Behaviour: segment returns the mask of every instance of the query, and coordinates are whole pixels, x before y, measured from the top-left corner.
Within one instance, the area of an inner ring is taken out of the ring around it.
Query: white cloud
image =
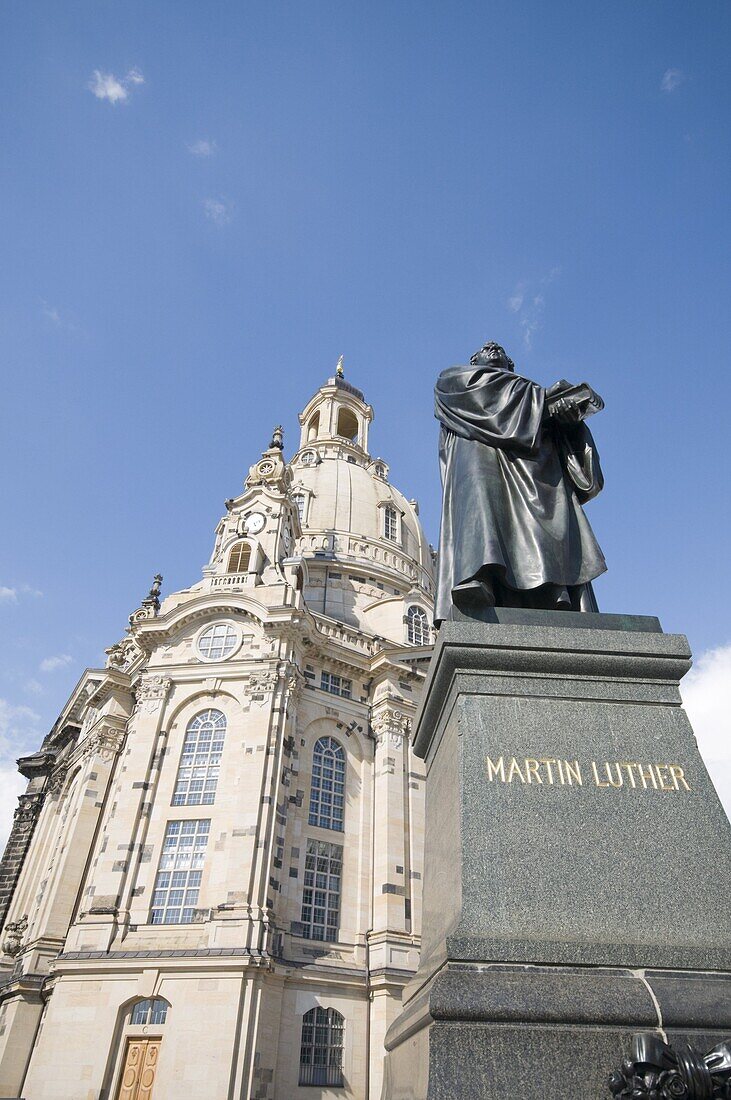
[[[193,155],[199,157],[211,157],[217,150],[217,144],[214,140],[200,139],[187,145],[188,151]]]
[[[513,312],[517,312],[522,308],[525,298],[526,282],[520,282],[517,285],[512,295],[508,298],[507,303],[509,309]]]
[[[27,782],[17,771],[16,758],[36,750],[42,738],[39,717],[30,707],[13,705],[5,699],[0,698],[0,852],[4,848],[12,823],[13,814],[17,804],[17,798],[24,790]]]
[[[43,316],[50,322],[58,328],[71,332],[77,331],[77,326],[73,323],[61,315],[60,310],[41,299],[41,304]]]
[[[670,68],[665,71],[660,84],[660,89],[667,94],[671,93],[686,80],[685,75],[680,69]]]
[[[11,760],[0,760],[0,852],[4,850],[12,825],[14,812],[17,806],[17,798],[25,789],[27,782],[18,772],[15,762]]]
[[[543,285],[547,285],[551,283],[561,275],[562,271],[562,267],[560,265],[552,267],[548,273],[541,278],[541,282]]]
[[[686,711],[696,734],[698,745],[727,813],[731,818],[731,644],[702,653],[681,684],[682,696]]]
[[[62,654],[46,658],[41,661],[39,667],[41,672],[51,672],[66,666],[72,662],[73,658],[67,654]]]
[[[23,686],[26,692],[33,695],[41,695],[45,694],[45,689],[41,683],[34,678],[29,678]]]
[[[539,289],[531,290],[531,282],[527,280],[520,280],[506,302],[509,310],[517,315],[519,325],[522,331],[524,347],[528,350],[532,348],[534,335],[540,327],[542,315],[545,309],[546,301],[544,292]],[[535,288],[548,286],[560,276],[562,270],[560,266],[555,266],[532,284]]]
[[[127,101],[132,86],[140,85],[145,82],[142,73],[136,68],[131,68],[125,76],[119,79],[111,73],[107,73],[97,69],[93,73],[88,85],[89,90],[100,100],[106,100],[113,104]]]
[[[232,205],[228,202],[224,200],[209,198],[205,198],[202,203],[206,216],[217,225],[221,226],[226,224],[231,220],[232,212]]]
[[[0,762],[4,756],[12,758],[23,753],[35,751],[41,738],[40,729],[40,716],[29,707],[22,705],[14,705],[4,698],[0,698]]]
[[[26,584],[15,587],[0,585],[0,603],[13,604],[18,603],[19,597],[23,596],[38,597],[43,596],[42,592]]]

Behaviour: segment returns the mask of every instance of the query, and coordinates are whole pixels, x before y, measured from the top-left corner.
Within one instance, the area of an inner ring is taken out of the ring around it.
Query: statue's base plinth
[[[701,759],[679,698],[678,683],[691,661],[685,638],[663,634],[655,618],[497,609],[494,623],[446,623],[440,632],[417,724],[414,748],[428,763],[422,963],[405,995],[404,1010],[388,1033],[384,1100],[498,1100],[564,1100],[568,1097],[611,1098],[606,1080],[628,1054],[633,1032],[649,1029],[705,1051],[731,1033],[731,909],[726,902],[731,872],[731,829]]]

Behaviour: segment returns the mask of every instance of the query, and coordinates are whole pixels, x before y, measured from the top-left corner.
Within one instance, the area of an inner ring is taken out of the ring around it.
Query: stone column
[[[731,1032],[731,911],[726,900],[731,873],[731,829],[701,759],[679,696],[678,682],[691,663],[686,638],[662,633],[656,618],[497,609],[492,623],[447,623],[441,627],[417,723],[414,751],[427,761],[427,785],[423,949],[420,972],[405,993],[405,1010],[388,1032],[385,1096],[389,1100],[484,1100],[518,1096],[523,1100],[565,1100],[567,1096],[609,1097],[608,1075],[619,1068],[635,1030],[652,1030],[671,1041],[686,1040],[706,1050]]]

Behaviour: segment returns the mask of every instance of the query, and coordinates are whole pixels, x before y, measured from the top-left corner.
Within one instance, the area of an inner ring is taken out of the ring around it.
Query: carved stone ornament
[[[162,705],[170,690],[173,681],[168,677],[159,674],[147,676],[138,683],[135,689],[135,697],[139,708],[146,713],[153,713]]]
[[[109,761],[118,753],[124,741],[125,729],[107,728],[102,728],[89,736],[80,747],[82,756],[87,757],[97,754],[102,761]]]
[[[26,833],[31,830],[39,814],[42,804],[42,795],[20,795],[18,801],[19,803],[14,812],[13,830],[22,833]]]
[[[9,956],[14,957],[18,955],[22,946],[22,942],[28,927],[28,919],[27,915],[23,915],[18,921],[14,922],[8,923],[5,930],[5,939],[3,943],[3,951]]]
[[[111,646],[105,651],[107,655],[106,667],[118,669],[122,671],[127,670],[130,666],[141,653],[140,649],[132,638],[125,638]]]
[[[68,769],[68,762],[64,760],[64,763],[56,768],[51,774],[48,781],[46,789],[46,793],[53,797],[57,797],[63,789]]]
[[[378,745],[389,744],[395,747],[400,747],[409,730],[409,718],[399,710],[388,707],[373,715],[371,725]]]
[[[279,672],[275,669],[271,669],[258,672],[253,672],[249,677],[248,686],[250,694],[270,693],[276,689],[279,679]]]
[[[688,1044],[679,1043],[673,1048],[653,1033],[638,1033],[633,1038],[630,1058],[623,1061],[621,1070],[612,1074],[609,1079],[609,1090],[619,1100],[731,1100],[731,1039],[719,1044],[704,1056]]]

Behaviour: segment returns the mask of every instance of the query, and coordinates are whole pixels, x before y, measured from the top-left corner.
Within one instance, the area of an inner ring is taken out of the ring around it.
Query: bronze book
[[[577,405],[582,420],[604,409],[604,400],[586,383],[580,383],[547,395],[547,403],[550,411],[559,399],[566,399]]]

